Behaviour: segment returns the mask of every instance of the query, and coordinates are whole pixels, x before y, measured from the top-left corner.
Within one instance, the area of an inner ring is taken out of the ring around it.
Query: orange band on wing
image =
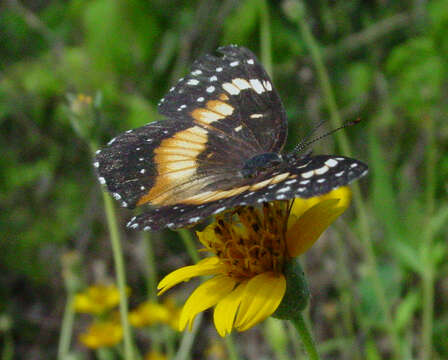
[[[193,182],[197,168],[197,157],[206,149],[205,145],[208,138],[206,130],[198,126],[194,126],[185,130],[176,133],[171,137],[163,140],[160,144],[154,151],[154,162],[157,167],[157,175],[155,183],[148,193],[140,198],[137,205],[139,205],[149,202],[156,205],[167,205],[181,202],[183,198],[189,197],[203,187],[202,181],[196,181],[196,187]],[[181,192],[184,184],[185,191]]]

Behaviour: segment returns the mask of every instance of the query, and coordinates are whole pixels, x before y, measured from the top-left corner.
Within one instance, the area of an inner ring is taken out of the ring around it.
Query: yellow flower
[[[89,287],[83,292],[75,295],[74,306],[76,311],[81,313],[85,313],[97,315],[101,314],[112,309],[118,305],[120,300],[119,297],[119,292],[115,285],[94,285]]]
[[[130,322],[133,326],[138,327],[143,327],[150,326],[156,324],[165,324],[170,325],[173,329],[178,330],[178,323],[180,312],[180,310],[174,303],[171,299],[168,299],[162,304],[151,301],[147,301],[141,304],[134,310],[130,312],[129,316]]]
[[[84,333],[80,334],[79,339],[86,347],[93,349],[104,347],[108,347],[113,346],[121,342],[123,335],[123,331],[121,325],[116,321],[106,321],[102,322],[96,322],[92,323]]]
[[[283,272],[286,264],[293,258],[307,251],[328,226],[347,209],[351,198],[351,193],[348,187],[341,187],[325,195],[308,199],[296,199],[292,201],[277,201],[263,204],[263,208],[257,209],[251,206],[237,208],[233,213],[221,215],[202,232],[198,232],[199,239],[208,251],[216,255],[202,260],[195,265],[184,267],[167,275],[158,285],[161,294],[177,284],[196,276],[215,275],[198,287],[190,296],[183,307],[179,322],[179,329],[191,328],[197,314],[215,305],[214,322],[218,333],[222,336],[229,334],[233,327],[239,331],[245,331],[273,314],[281,302],[286,290],[286,279]]]
[[[144,360],[167,360],[167,356],[163,354],[153,350],[153,351],[148,352],[145,356]]]

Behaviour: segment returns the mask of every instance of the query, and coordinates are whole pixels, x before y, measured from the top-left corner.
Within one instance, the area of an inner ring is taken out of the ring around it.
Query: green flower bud
[[[285,294],[279,306],[272,316],[279,319],[290,320],[295,318],[299,312],[301,312],[307,307],[309,296],[310,295],[308,286],[305,275],[298,261],[292,260],[285,264],[284,274],[286,278],[287,285]]]

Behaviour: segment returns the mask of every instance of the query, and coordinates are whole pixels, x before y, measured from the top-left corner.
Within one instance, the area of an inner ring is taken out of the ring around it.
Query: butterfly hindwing
[[[252,183],[250,188],[234,196],[222,198],[216,201],[200,204],[178,204],[154,209],[133,218],[128,224],[129,228],[144,230],[159,230],[165,227],[174,228],[184,227],[201,221],[211,215],[217,214],[228,209],[238,206],[254,205],[276,200],[287,200],[295,198],[308,198],[325,194],[336,188],[347,185],[367,173],[367,165],[355,159],[339,156],[318,155],[318,156],[290,159],[286,165],[267,174],[262,178],[257,179]]]

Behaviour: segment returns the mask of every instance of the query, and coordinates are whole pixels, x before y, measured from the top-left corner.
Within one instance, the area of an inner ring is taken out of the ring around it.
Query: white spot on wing
[[[236,126],[234,130],[237,132],[241,131],[242,129],[242,125],[241,125],[237,127]]]
[[[240,89],[234,85],[230,83],[224,83],[222,86],[224,90],[230,94],[231,95],[238,95],[240,93]]]
[[[217,214],[225,210],[227,208],[225,207],[221,207],[217,209],[213,212],[213,214]]]
[[[267,91],[271,91],[272,90],[272,86],[270,82],[268,81],[263,81],[263,84]]]
[[[309,171],[307,172],[306,172],[300,175],[304,178],[309,178],[313,176],[314,175],[314,171]]]
[[[97,161],[93,163],[94,167],[97,168],[99,167],[99,162]]]
[[[214,86],[210,86],[206,88],[206,91],[209,93],[213,93],[215,91],[215,87]]]
[[[338,163],[338,161],[334,159],[328,159],[325,163],[325,165],[330,166],[328,167],[333,167],[337,165]]]
[[[217,76],[214,75],[212,76],[208,79],[212,82],[217,81],[218,77],[217,79]]]
[[[121,195],[117,193],[113,193],[112,196],[115,198],[113,199],[120,200],[121,199]]]
[[[146,226],[142,229],[145,231],[147,231],[151,230],[151,227],[150,226]]]
[[[100,184],[104,185],[106,182],[104,177],[99,177],[98,179],[100,183]]]
[[[265,90],[261,83],[258,79],[250,79],[250,83],[255,92],[259,94],[263,93]]]
[[[241,78],[237,78],[232,80],[232,83],[237,86],[240,90],[248,89],[252,87],[251,86],[247,80]]]
[[[203,102],[205,100],[204,97],[199,97],[197,100],[197,102]]]
[[[254,113],[256,114],[252,114],[251,113],[250,118],[260,118],[264,116],[262,114]]]
[[[282,193],[287,192],[292,189],[290,188],[292,187],[288,186],[283,188],[282,188],[278,190],[277,189],[277,193]]]
[[[316,175],[321,175],[325,173],[329,170],[329,167],[325,166],[322,167],[315,170],[314,171]]]
[[[231,68],[232,67],[235,67],[239,65],[239,61],[234,61],[230,63]]]
[[[253,65],[254,64],[254,60],[252,59],[248,59],[247,62],[248,64]]]
[[[112,139],[107,143],[107,145],[111,145],[112,144],[116,141],[116,137]]]

